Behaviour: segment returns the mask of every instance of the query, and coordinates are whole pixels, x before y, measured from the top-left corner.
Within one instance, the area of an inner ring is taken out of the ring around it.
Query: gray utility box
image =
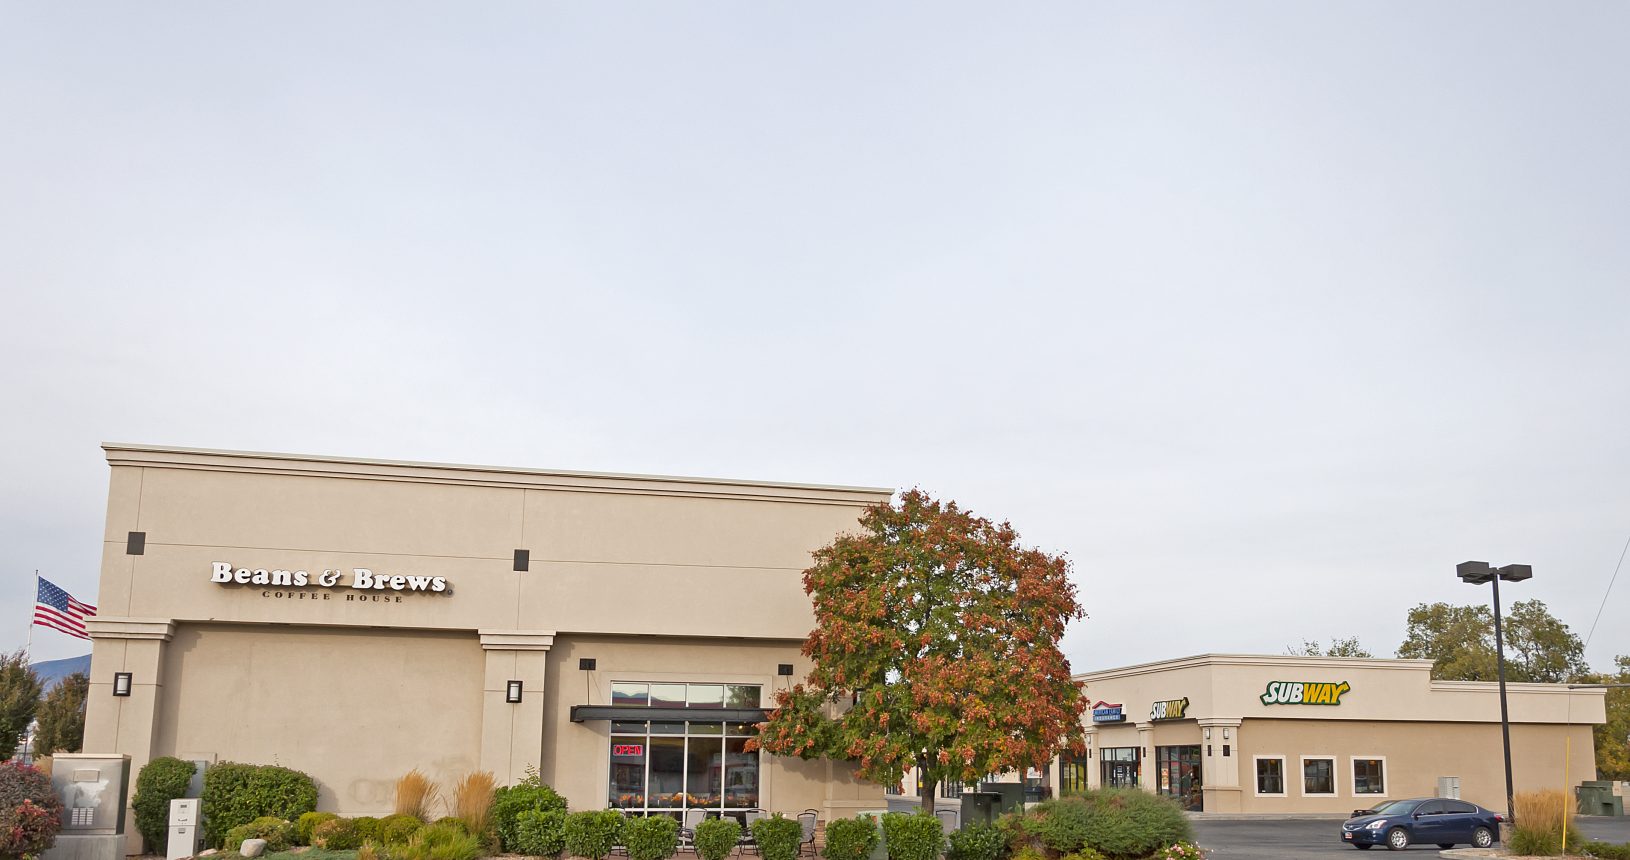
[[[975,791],[964,791],[961,797],[960,820],[964,827],[974,824],[987,825],[992,824],[996,817],[995,809],[1001,800],[1001,795],[995,792]]]
[[[171,801],[169,813],[166,860],[176,860],[197,855],[200,841],[200,800],[196,798],[179,798]]]
[[[124,755],[75,753],[59,753],[53,757],[52,776],[53,787],[64,806],[63,825],[54,847],[44,853],[43,860],[120,860],[124,855],[125,810],[127,802],[129,757]]]
[[[998,815],[1013,812],[1021,812],[1024,808],[1024,802],[1025,786],[1019,783],[981,782],[979,786],[980,793],[993,793],[998,795],[995,812]]]
[[[1439,777],[1437,780],[1437,791],[1436,796],[1440,798],[1460,799],[1461,795],[1460,777]]]

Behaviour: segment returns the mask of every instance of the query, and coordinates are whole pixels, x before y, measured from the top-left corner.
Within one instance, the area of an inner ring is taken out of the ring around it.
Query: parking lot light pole
[[[1497,670],[1503,746],[1508,821],[1515,824],[1514,801],[1514,791],[1506,684],[1505,662],[1503,655],[1503,636],[1498,584],[1501,579],[1514,583],[1532,578],[1532,570],[1529,565],[1513,564],[1493,569],[1488,563],[1479,561],[1467,561],[1456,565],[1457,576],[1467,583],[1477,585],[1490,582],[1493,587],[1493,608],[1497,657]]]

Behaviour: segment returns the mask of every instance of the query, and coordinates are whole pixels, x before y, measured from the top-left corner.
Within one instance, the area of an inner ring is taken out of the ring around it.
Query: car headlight
[[[1383,819],[1374,821],[1366,825],[1366,829],[1373,830],[1377,830],[1381,829],[1387,825],[1387,821]]]

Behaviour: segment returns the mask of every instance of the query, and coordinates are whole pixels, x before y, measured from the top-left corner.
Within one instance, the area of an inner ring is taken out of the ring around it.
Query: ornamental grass
[[[1573,818],[1574,812],[1568,793],[1558,789],[1517,793],[1513,799],[1515,823],[1507,846],[1514,855],[1537,856],[1557,856],[1563,854],[1565,848],[1577,847],[1580,840]],[[1565,821],[1567,845],[1563,844],[1564,825]]]
[[[432,811],[440,799],[438,787],[416,767],[397,780],[395,791],[395,814],[412,816],[422,821],[432,821]]]
[[[492,826],[492,810],[497,782],[491,772],[477,771],[468,774],[459,781],[453,789],[452,814],[466,824],[471,834],[483,839]]]

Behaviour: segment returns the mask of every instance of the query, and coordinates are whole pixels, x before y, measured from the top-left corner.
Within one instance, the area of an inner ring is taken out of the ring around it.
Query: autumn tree
[[[1328,647],[1324,646],[1317,640],[1304,640],[1300,646],[1289,646],[1286,653],[1291,656],[1312,656],[1369,658],[1374,656],[1359,642],[1356,636],[1346,638],[1333,638]]]
[[[38,728],[35,734],[35,755],[49,755],[58,751],[79,752],[82,746],[85,724],[85,708],[88,689],[88,676],[80,671],[63,678],[47,693],[37,711]]]
[[[1593,726],[1598,780],[1630,780],[1630,688],[1619,687],[1606,690],[1606,722]],[[1625,685],[1630,683],[1630,655],[1620,655],[1615,658],[1616,673],[1591,676],[1588,680],[1593,683]]]
[[[1019,546],[1015,530],[914,490],[902,494],[898,504],[880,503],[864,512],[858,533],[841,536],[813,554],[813,564],[804,574],[805,589],[812,599],[817,626],[802,647],[815,666],[805,681],[779,694],[759,741],[771,753],[853,760],[862,779],[896,785],[912,767],[921,770],[923,807],[931,808],[936,785],[945,780],[970,781],[1019,767],[1044,767],[1062,747],[1084,743],[1081,719],[1087,704],[1057,644],[1069,620],[1083,618],[1066,558]]]
[[[10,654],[0,654],[0,761],[8,759],[15,753],[24,732],[33,720],[40,699],[41,682],[29,663],[27,653],[20,649]]]
[[[1497,680],[1497,667],[1492,610],[1487,606],[1456,606],[1445,603],[1421,604],[1409,611],[1405,639],[1398,651],[1398,657],[1434,660],[1433,678],[1450,680]],[[1578,680],[1590,672],[1583,656],[1583,644],[1567,625],[1550,614],[1543,601],[1533,600],[1515,602],[1502,620],[1509,681],[1558,683]]]

